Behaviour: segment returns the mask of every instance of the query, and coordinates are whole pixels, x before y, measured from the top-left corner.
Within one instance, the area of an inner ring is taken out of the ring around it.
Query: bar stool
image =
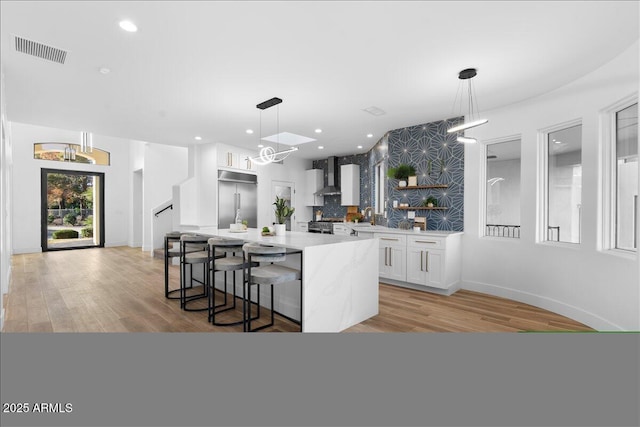
[[[165,297],[169,299],[180,299],[180,295],[174,297],[172,294],[180,291],[181,287],[174,289],[169,289],[169,265],[173,258],[180,258],[180,248],[174,248],[174,243],[180,242],[180,237],[181,233],[177,231],[173,231],[166,234],[164,238],[164,275]]]
[[[243,257],[236,254],[242,253],[244,242],[243,240],[220,237],[213,237],[208,240],[209,250],[209,262],[211,267],[209,281],[209,320],[213,325],[225,326],[236,325],[244,322],[244,318],[237,321],[227,322],[220,322],[215,320],[216,314],[236,309],[236,271],[243,270],[250,264]],[[223,272],[224,276],[224,302],[215,306],[215,272]],[[228,272],[233,272],[233,298],[232,305],[228,306],[227,294],[228,296],[227,280]],[[253,262],[254,266],[258,266],[258,262]]]
[[[208,307],[196,308],[188,307],[187,303],[204,298],[208,298],[208,267],[209,255],[207,246],[208,242],[208,238],[194,234],[182,234],[180,237],[180,264],[181,270],[180,291],[181,308],[186,311],[203,311],[208,310]],[[193,277],[193,266],[200,263],[203,267],[203,281],[199,281]],[[193,281],[203,285],[202,293],[187,295],[187,289],[193,288]],[[189,286],[186,285],[187,279],[187,266],[189,266]]]
[[[285,261],[287,252],[285,248],[261,245],[258,243],[248,243],[243,246],[243,252],[248,261],[248,265],[246,271],[247,276],[244,280],[247,290],[244,294],[243,307],[243,317],[245,321],[243,329],[246,332],[254,332],[274,325],[274,285],[300,280],[302,276],[301,271],[296,269],[276,264]],[[257,319],[251,317],[251,285],[258,285],[258,315],[255,317],[259,317],[260,299],[260,285],[270,285],[271,289],[270,301],[271,305],[271,312],[270,323],[253,329],[251,329],[251,321]],[[300,329],[302,332],[302,283],[301,281],[300,310]],[[252,267],[253,262],[267,262],[271,264]]]

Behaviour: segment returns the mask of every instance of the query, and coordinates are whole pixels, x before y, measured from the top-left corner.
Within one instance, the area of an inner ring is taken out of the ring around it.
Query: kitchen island
[[[286,248],[299,253],[288,256],[285,265],[299,269],[302,265],[302,316],[303,332],[339,332],[378,314],[378,240],[371,237],[359,237],[289,231],[283,236],[262,236],[259,229],[249,229],[244,232],[233,232],[228,229],[204,228],[194,231],[202,235],[241,239],[247,242],[254,242]],[[298,281],[277,286],[274,304],[276,312],[300,321],[300,287]],[[268,306],[268,289],[266,286],[261,297],[262,304]]]

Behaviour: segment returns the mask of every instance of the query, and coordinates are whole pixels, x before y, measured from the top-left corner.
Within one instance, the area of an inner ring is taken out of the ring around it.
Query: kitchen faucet
[[[370,206],[368,207],[366,207],[363,211],[363,215],[366,219],[366,215],[367,211],[370,211],[371,213],[371,222],[370,220],[371,225],[375,225],[375,214],[372,207]]]

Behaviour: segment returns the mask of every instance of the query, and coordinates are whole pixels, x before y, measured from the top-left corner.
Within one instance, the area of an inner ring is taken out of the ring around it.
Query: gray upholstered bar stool
[[[236,321],[221,322],[216,320],[216,314],[236,309],[236,271],[243,271],[249,264],[242,255],[244,240],[224,238],[225,237],[213,237],[208,240],[209,250],[209,262],[211,267],[209,281],[209,320],[213,325],[225,326],[236,325],[244,322],[243,318]],[[224,302],[217,305],[215,303],[215,272],[222,272],[224,276]],[[228,304],[228,272],[232,272],[232,282],[233,288],[232,305]],[[259,265],[254,262],[254,266]]]
[[[180,237],[180,256],[181,290],[180,294],[181,308],[186,311],[203,311],[208,310],[207,306],[196,308],[189,307],[187,303],[204,298],[208,298],[208,266],[209,268],[208,238],[204,236],[200,236],[196,234],[182,234]],[[203,269],[202,281],[198,280],[193,277],[193,267],[198,264],[202,265]],[[193,282],[200,283],[203,287],[202,292],[195,294],[187,295],[187,289],[193,288]],[[187,266],[189,266],[189,275],[187,278]],[[187,280],[189,281],[188,287]]]
[[[262,245],[258,243],[248,243],[243,246],[244,254],[249,264],[246,270],[245,286],[243,306],[243,316],[245,321],[243,330],[246,332],[254,332],[274,325],[274,285],[301,280],[302,274],[300,270],[277,264],[286,260],[286,248]],[[257,318],[251,316],[251,307],[253,303],[251,300],[251,285],[258,285],[257,301],[258,309],[258,318],[260,307],[260,285],[270,285],[271,289],[270,295],[271,311],[270,323],[251,330],[251,322]],[[300,327],[302,332],[302,281],[300,284],[301,293],[300,308]],[[259,267],[253,267],[254,262],[270,263],[266,265],[261,264]]]

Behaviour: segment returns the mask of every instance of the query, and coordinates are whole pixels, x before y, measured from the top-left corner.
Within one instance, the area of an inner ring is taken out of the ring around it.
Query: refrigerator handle
[[[237,213],[238,205],[238,193],[234,193],[234,216],[236,211]]]
[[[237,193],[237,208],[236,208],[237,210],[241,209],[241,193]]]

